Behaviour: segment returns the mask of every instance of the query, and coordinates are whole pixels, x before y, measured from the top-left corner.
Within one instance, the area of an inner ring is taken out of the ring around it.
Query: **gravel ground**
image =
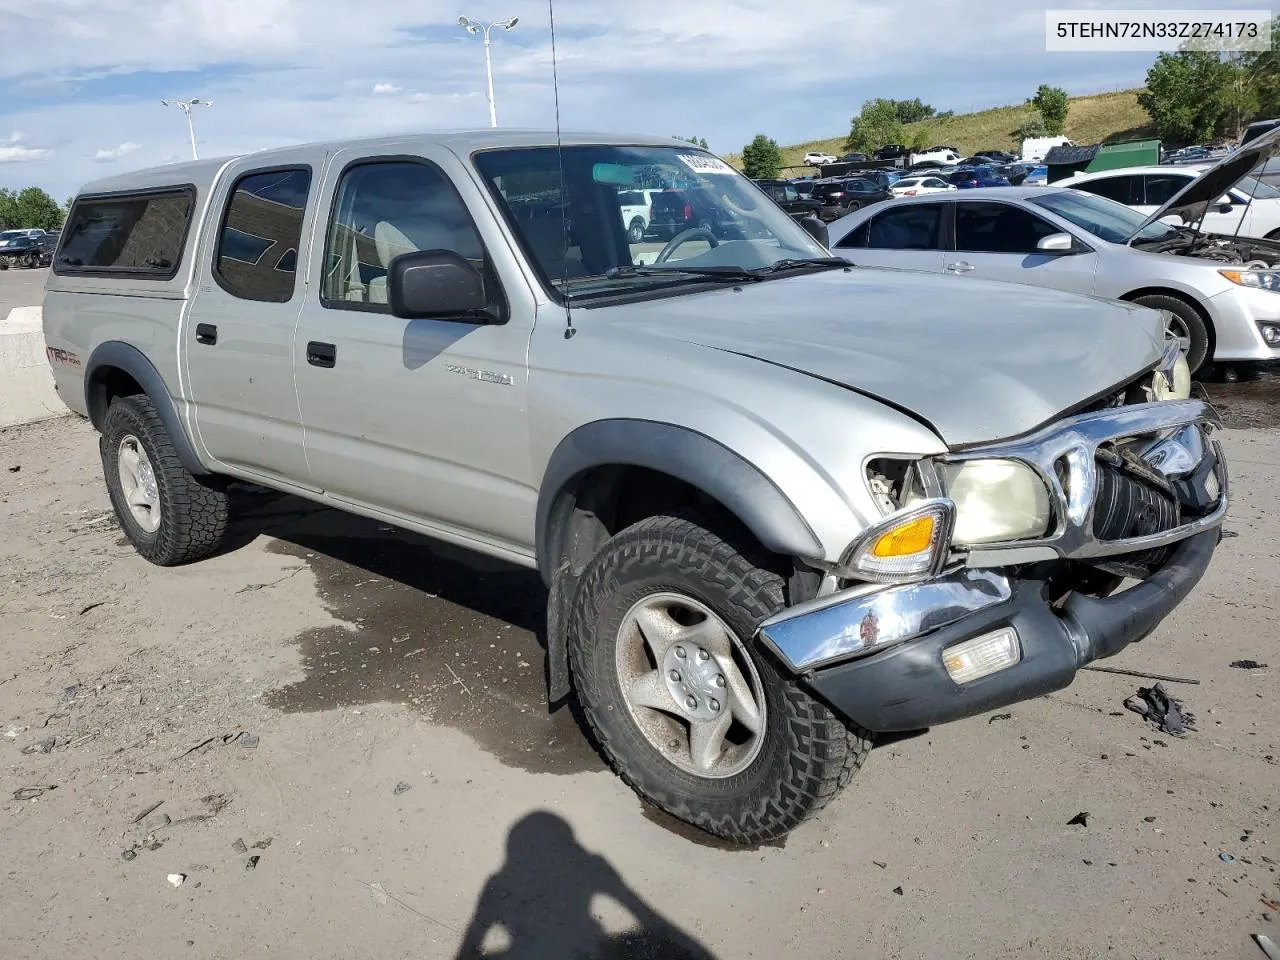
[[[1280,462],[1280,434],[1230,430],[1235,505],[1213,569],[1174,620],[1109,664],[1201,679],[1200,686],[1170,685],[1199,721],[1185,738],[1165,737],[1120,706],[1141,680],[1087,672],[1068,690],[991,715],[880,743],[846,793],[783,844],[728,850],[644,807],[602,764],[569,710],[547,713],[537,629],[544,599],[537,576],[447,551],[425,540],[284,496],[245,494],[232,550],[199,565],[165,570],[146,565],[125,542],[108,510],[92,428],[72,418],[0,432],[0,836],[5,853],[0,952],[7,960],[96,956],[348,958],[501,956],[548,957],[973,957],[1259,957],[1250,933],[1280,931],[1271,902],[1279,897],[1277,670],[1274,481]],[[1272,664],[1262,671],[1229,668],[1242,657]]]

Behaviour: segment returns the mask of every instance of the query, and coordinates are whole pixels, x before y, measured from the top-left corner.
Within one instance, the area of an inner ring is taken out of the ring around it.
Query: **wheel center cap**
[[[678,643],[671,646],[663,658],[662,670],[667,688],[680,712],[692,720],[709,721],[720,717],[727,708],[726,681],[718,663],[708,651],[695,645]]]

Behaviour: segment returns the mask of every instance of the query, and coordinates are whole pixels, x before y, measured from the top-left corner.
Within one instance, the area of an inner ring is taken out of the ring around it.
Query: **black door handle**
[[[312,341],[307,343],[307,362],[314,366],[326,368],[334,368],[336,361],[336,348],[334,344]]]
[[[196,339],[199,344],[214,345],[217,341],[217,329],[216,325],[205,323],[198,323],[196,326]]]

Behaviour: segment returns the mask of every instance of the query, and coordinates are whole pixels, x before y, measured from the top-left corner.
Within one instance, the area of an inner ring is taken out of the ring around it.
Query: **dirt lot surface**
[[[882,743],[842,797],[783,843],[744,851],[714,844],[644,807],[602,764],[570,710],[547,713],[539,638],[543,593],[536,575],[457,555],[427,541],[284,496],[244,493],[233,549],[212,560],[179,569],[152,568],[129,548],[108,510],[92,428],[72,418],[0,432],[0,867],[0,957],[323,958],[583,957],[1146,958],[1261,957],[1249,934],[1280,934],[1274,903],[1280,896],[1280,719],[1275,590],[1280,433],[1229,431],[1235,499],[1229,530],[1207,578],[1170,623],[1107,664],[1201,679],[1201,685],[1169,685],[1198,721],[1185,738],[1164,736],[1121,705],[1143,680],[1086,672],[1068,690],[994,714]],[[1228,666],[1245,657],[1271,665],[1255,671]]]

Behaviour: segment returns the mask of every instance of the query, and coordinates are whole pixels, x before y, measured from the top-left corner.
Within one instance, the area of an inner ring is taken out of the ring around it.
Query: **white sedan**
[[[818,166],[836,163],[838,159],[836,156],[820,152],[807,152],[803,158],[803,163],[812,166]]]
[[[912,196],[953,191],[958,189],[956,185],[948,183],[937,176],[908,176],[894,182],[890,187],[890,191],[894,197]]]
[[[1149,167],[1133,167],[1089,174],[1080,174],[1059,182],[1059,186],[1080,190],[1122,203],[1144,214],[1151,214],[1199,178],[1208,167],[1204,165],[1162,165]],[[1280,190],[1251,176],[1243,176],[1235,186],[1227,190],[1207,209],[1202,227],[1206,232],[1280,240]]]

